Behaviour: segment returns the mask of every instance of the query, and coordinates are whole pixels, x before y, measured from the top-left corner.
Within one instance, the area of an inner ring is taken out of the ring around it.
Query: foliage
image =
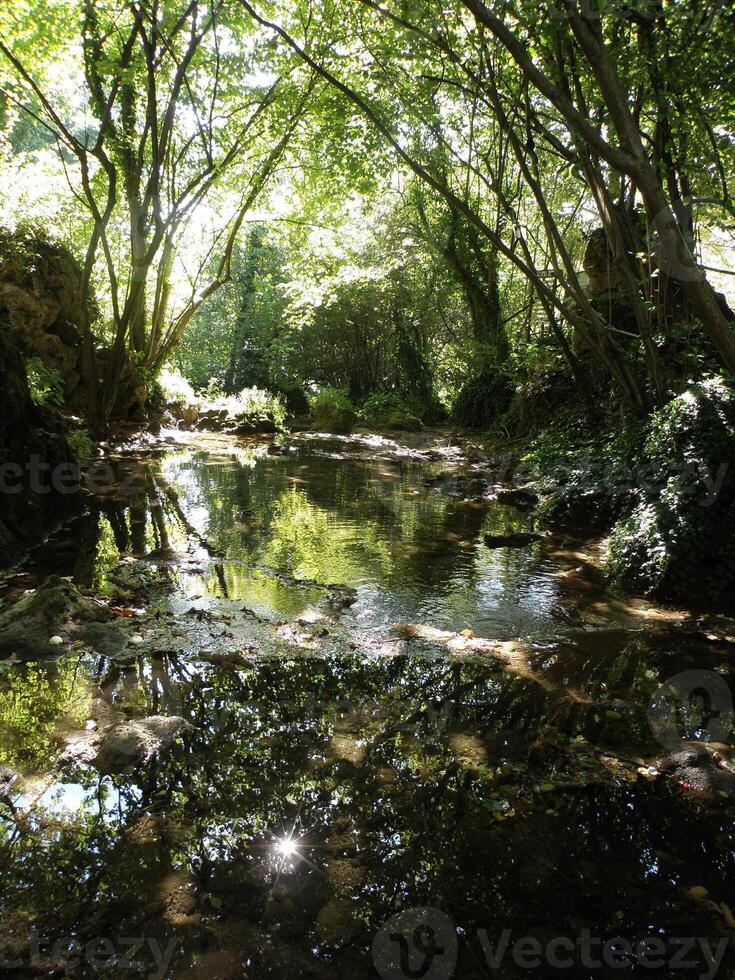
[[[690,386],[649,417],[618,433],[598,434],[590,438],[583,419],[569,427],[543,432],[520,461],[520,471],[531,477],[545,496],[541,511],[549,522],[609,530],[607,567],[612,579],[630,588],[667,596],[705,592],[722,596],[732,587],[735,574],[731,537],[722,530],[730,527],[735,511],[735,474],[731,473],[735,449],[735,390],[731,383],[716,376]]]
[[[451,417],[456,424],[470,428],[489,428],[497,424],[509,406],[514,391],[505,369],[490,364],[476,377],[470,379],[462,385],[452,406]]]
[[[159,374],[157,379],[161,389],[163,398],[166,404],[173,404],[184,406],[196,404],[198,400],[198,396],[187,379],[176,369],[166,365]]]
[[[16,17],[0,41],[4,72],[10,74],[13,107],[26,113],[56,145],[69,187],[86,224],[81,293],[85,296],[94,280],[100,282],[112,354],[98,361],[94,345],[88,346],[88,370],[104,375],[105,383],[93,388],[100,404],[93,407],[95,425],[114,411],[128,362],[156,370],[170,357],[194,312],[229,280],[231,255],[242,223],[279,165],[302,117],[310,84],[300,71],[278,79],[277,63],[258,42],[260,29],[240,4],[171,3],[149,10],[122,3],[102,4],[92,0],[80,9],[74,0],[63,0],[51,10],[39,5],[31,18]],[[55,72],[45,44],[46,59],[38,61],[27,36],[47,30],[64,62],[64,72]],[[17,120],[15,111],[6,120],[12,142]],[[235,35],[240,39],[239,51],[224,41]],[[224,176],[232,177],[237,187],[224,187]],[[65,11],[69,20],[61,31],[58,21]],[[89,318],[81,327],[91,330]]]
[[[75,429],[67,435],[67,443],[73,456],[78,463],[82,464],[88,461],[92,456],[94,444],[88,432],[83,429]]]
[[[357,412],[346,390],[325,387],[316,393],[310,396],[309,401],[311,415],[314,428],[318,430],[337,433],[350,432],[357,419]]]
[[[536,480],[544,495],[542,511],[548,522],[605,529],[631,506],[635,475],[633,459],[640,441],[643,424],[638,424],[619,434],[608,432],[591,435],[584,419],[555,431],[544,431],[535,439],[531,449],[523,456],[522,465]]]
[[[615,525],[609,538],[609,569],[615,578],[627,585],[666,594],[683,594],[705,587],[709,595],[729,595],[735,582],[735,558],[727,529],[732,528],[735,515],[735,475],[732,471],[732,461],[735,457],[735,388],[718,377],[693,385],[652,416],[636,457],[632,511]]]
[[[27,359],[26,366],[29,385],[32,400],[37,406],[59,408],[64,404],[64,391],[63,380],[58,370],[48,366],[37,357]]]
[[[229,418],[242,424],[248,422],[256,423],[262,421],[272,423],[277,430],[284,426],[286,414],[285,406],[281,398],[269,391],[253,387],[244,389],[237,394],[228,396],[223,395],[210,402],[207,407],[212,411],[217,412],[224,411]]]
[[[147,381],[149,411],[169,397],[152,381],[163,363],[175,364],[184,379],[170,398],[195,405],[200,391],[227,395],[223,411],[282,420],[284,408],[262,392],[287,393],[292,406],[309,390],[315,426],[347,432],[362,415],[369,424],[404,427],[443,419],[448,405],[453,423],[513,436],[555,430],[529,457],[548,473],[550,448],[557,448],[546,507],[549,517],[619,523],[611,543],[611,563],[624,581],[635,551],[645,586],[666,588],[679,551],[667,522],[684,513],[684,499],[669,478],[662,503],[639,473],[636,441],[667,444],[677,458],[680,418],[653,434],[684,382],[735,370],[731,265],[735,113],[722,80],[735,69],[724,9],[681,0],[642,13],[607,5],[593,15],[582,5],[507,8],[461,0],[444,4],[305,2],[176,1],[162,6],[60,0],[55,4],[21,5],[0,14],[0,87],[2,94],[0,173],[19,195],[2,206],[12,224],[27,212],[29,255],[45,256],[34,222],[42,221],[77,254],[82,296],[97,294],[82,316],[84,363],[103,423]],[[32,377],[35,401],[59,403],[52,378]],[[701,422],[701,446],[720,438],[716,413]],[[639,552],[654,541],[650,569]]]
[[[422,424],[420,419],[412,412],[411,408],[401,396],[394,392],[383,392],[374,392],[360,405],[360,413],[368,424],[395,430],[413,431],[421,428]]]
[[[287,257],[282,240],[273,229],[257,223],[233,250],[230,279],[192,319],[175,353],[175,364],[198,391],[215,385],[230,395],[247,386],[268,387],[285,385],[288,381],[280,364],[279,343],[286,328],[283,312],[287,299],[282,287]]]

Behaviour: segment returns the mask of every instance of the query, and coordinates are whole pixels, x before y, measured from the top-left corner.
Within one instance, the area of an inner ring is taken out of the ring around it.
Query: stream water
[[[483,535],[535,530],[532,513],[455,493],[469,465],[455,454],[408,452],[383,439],[293,439],[277,455],[258,442],[174,435],[153,451],[121,454],[113,478],[90,495],[86,512],[4,580],[3,595],[14,600],[53,573],[114,608],[115,620],[100,640],[64,644],[58,658],[0,663],[0,762],[20,775],[0,809],[0,967],[7,975],[296,978],[457,977],[729,976],[732,962],[721,943],[733,934],[732,885],[735,862],[731,799],[706,806],[683,786],[646,769],[668,752],[654,736],[648,710],[663,682],[695,667],[732,679],[735,626],[728,620],[606,593],[592,543],[552,534],[518,548],[488,548]],[[182,717],[187,727],[142,764],[111,772],[65,750],[76,733],[157,715]],[[707,721],[685,714],[683,737],[707,736]]]

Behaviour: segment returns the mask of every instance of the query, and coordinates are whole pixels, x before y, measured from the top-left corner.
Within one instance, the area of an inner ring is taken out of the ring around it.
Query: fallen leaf
[[[135,611],[131,609],[122,607],[111,607],[111,611],[119,617],[131,618],[136,616]]]

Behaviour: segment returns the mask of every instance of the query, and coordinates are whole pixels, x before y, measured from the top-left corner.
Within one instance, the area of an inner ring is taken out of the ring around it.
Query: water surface
[[[380,958],[382,924],[407,909],[436,908],[459,943],[456,977],[621,975],[611,967],[524,968],[508,956],[494,973],[486,949],[506,929],[544,944],[555,937],[679,937],[726,938],[734,863],[731,805],[704,807],[667,781],[645,779],[636,769],[665,752],[653,737],[645,710],[663,680],[695,665],[731,677],[733,644],[726,624],[708,632],[692,615],[605,593],[591,544],[553,535],[518,549],[485,547],[483,535],[534,530],[534,517],[513,508],[455,496],[454,476],[468,466],[400,454],[380,445],[301,439],[276,456],[258,444],[221,439],[178,440],[162,450],[117,459],[115,480],[90,499],[88,510],[4,585],[9,599],[55,572],[118,608],[128,642],[115,656],[85,644],[53,661],[4,665],[0,677],[0,761],[22,774],[8,806],[0,803],[0,945],[14,975],[217,977],[359,977],[423,975],[423,958],[388,973]],[[103,775],[91,764],[56,761],[70,732],[150,715],[180,715],[189,725],[176,742],[133,771]],[[445,631],[447,638],[395,631],[395,623]],[[644,976],[680,975],[628,962]],[[704,961],[698,948],[688,975],[700,975]],[[499,658],[474,639],[498,641]],[[89,942],[100,948],[90,965]]]

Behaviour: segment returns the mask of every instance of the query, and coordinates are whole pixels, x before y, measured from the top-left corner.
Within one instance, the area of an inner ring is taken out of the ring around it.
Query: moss
[[[367,398],[363,403],[360,410],[361,415],[369,425],[397,431],[419,431],[423,426],[422,420],[412,411],[411,407],[397,392],[376,392]]]
[[[342,389],[324,388],[310,398],[310,409],[313,427],[317,430],[335,433],[347,433],[351,431],[357,421],[357,412],[346,391]]]

